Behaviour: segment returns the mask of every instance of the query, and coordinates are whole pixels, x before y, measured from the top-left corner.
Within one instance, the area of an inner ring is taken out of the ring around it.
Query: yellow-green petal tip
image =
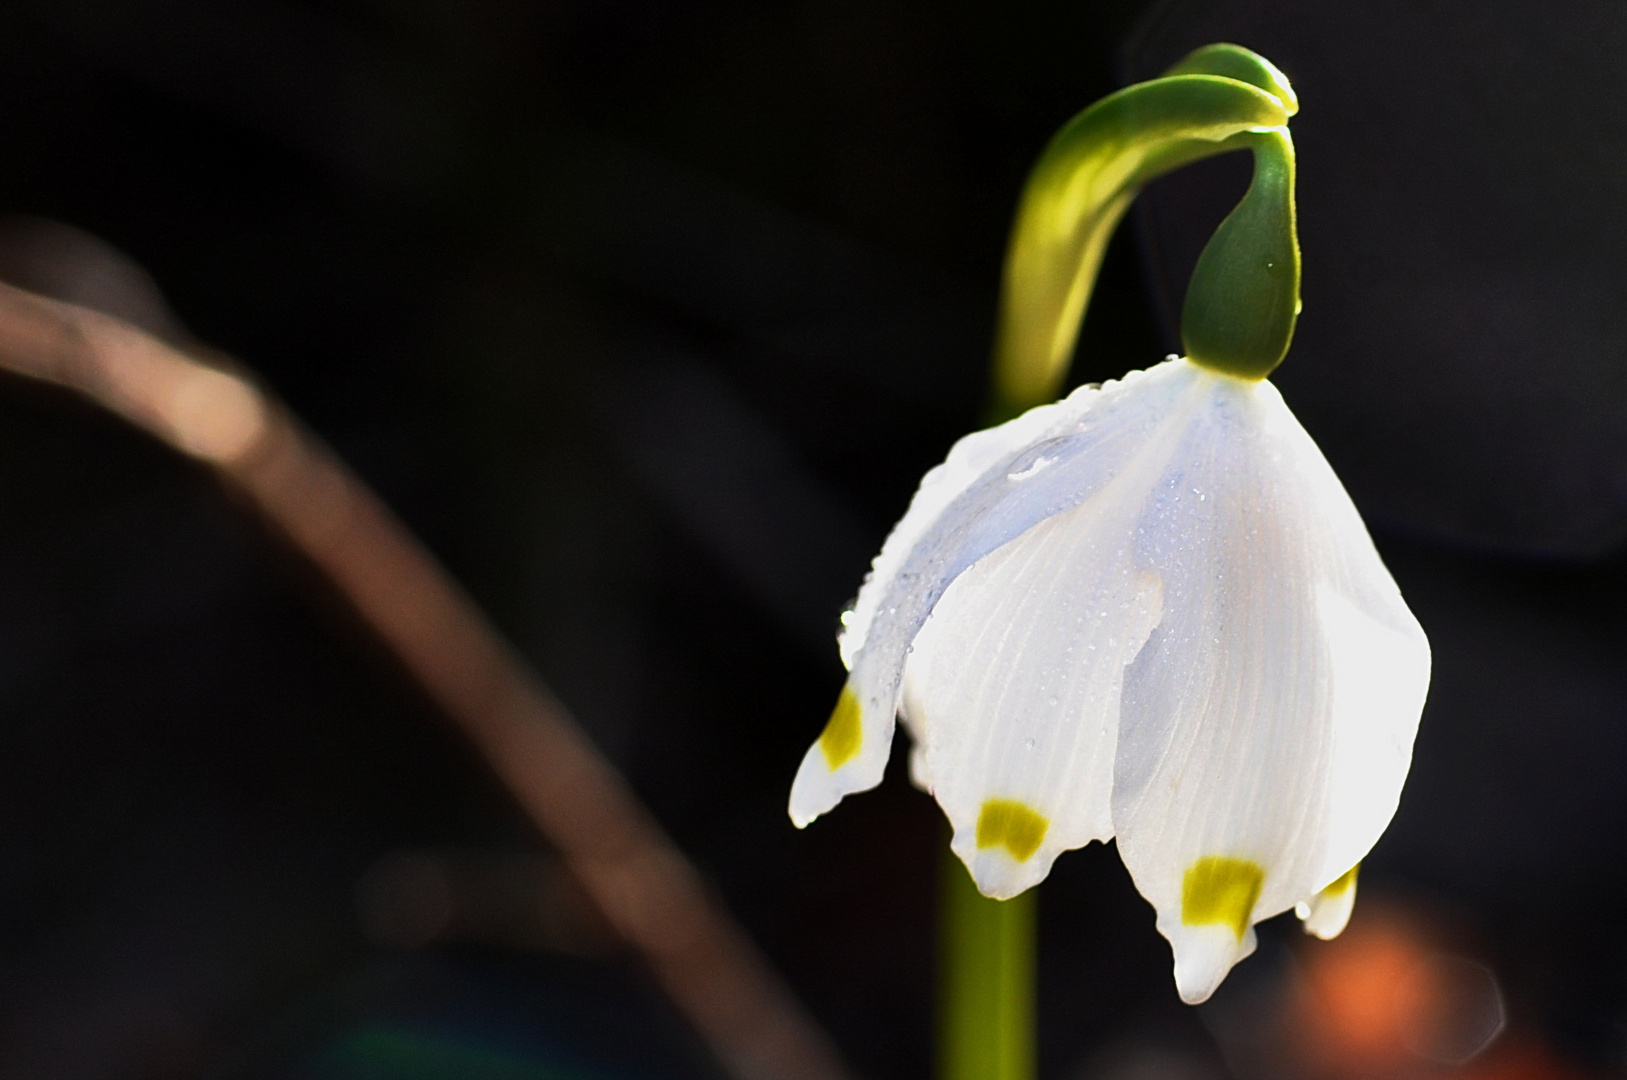
[[[1342,875],[1319,892],[1319,897],[1332,898],[1341,896],[1355,885],[1360,867],[1359,863],[1352,867]]]
[[[819,745],[829,768],[834,771],[857,755],[862,743],[862,709],[858,699],[850,687],[844,686],[837,703],[818,740]]]
[[[1248,860],[1225,856],[1206,856],[1196,860],[1184,875],[1182,893],[1182,922],[1188,926],[1221,925],[1230,927],[1240,942],[1250,927],[1252,912],[1263,888],[1264,870],[1260,865]]]
[[[1024,862],[1033,855],[1042,842],[1049,826],[1048,819],[1023,803],[1009,799],[993,798],[985,801],[981,808],[976,829],[976,839],[979,850],[1003,846],[1017,862]]]

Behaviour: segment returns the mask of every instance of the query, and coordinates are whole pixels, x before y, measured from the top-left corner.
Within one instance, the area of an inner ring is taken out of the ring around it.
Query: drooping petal
[[[1272,386],[1215,375],[1139,526],[1139,558],[1162,578],[1164,617],[1125,674],[1112,811],[1121,854],[1175,950],[1177,987],[1186,1001],[1203,1001],[1253,945],[1252,925],[1320,891],[1363,857],[1395,811],[1428,681],[1429,648],[1340,483]]]
[[[1305,932],[1323,940],[1330,940],[1338,936],[1346,927],[1354,907],[1359,866],[1355,866],[1310,899],[1295,905],[1296,916],[1302,921]]]
[[[1170,361],[1098,388],[1082,388],[1058,404],[1040,407],[1004,425],[961,439],[943,465],[927,474],[908,511],[882,549],[847,622],[841,645],[851,674],[826,729],[805,756],[793,785],[790,806],[792,821],[801,827],[834,806],[844,795],[873,787],[880,781],[889,751],[905,661],[916,635],[946,589],[969,566],[1044,520],[1084,503],[1120,475],[1149,446],[1169,446],[1195,401],[1196,369],[1183,361]]]
[[[1142,646],[1161,613],[1160,581],[1130,564],[1134,525],[1144,490],[1133,473],[1122,476],[1081,506],[1047,519],[969,568],[948,588],[918,635],[906,666],[902,714],[917,739],[915,774],[936,796],[955,829],[952,845],[985,895],[1006,899],[1043,880],[1059,852],[1112,837],[1111,797],[1120,690],[1124,668]]]

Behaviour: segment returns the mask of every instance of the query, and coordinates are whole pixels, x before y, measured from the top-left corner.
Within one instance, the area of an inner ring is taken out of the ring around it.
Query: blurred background
[[[1436,650],[1436,679],[1401,812],[1365,867],[1348,936],[1323,945],[1281,919],[1208,1006],[1177,1002],[1165,943],[1111,848],[1065,855],[1041,892],[1040,1071],[1045,1080],[1352,1080],[1369,1077],[1607,1077],[1627,1072],[1627,104],[1627,8],[1615,0],[942,2],[900,0],[7,0],[0,16],[0,279],[113,311],[172,338],[220,347],[254,369],[405,518],[589,728],[865,1079],[929,1077],[940,815],[896,767],[885,784],[799,834],[784,817],[788,782],[841,685],[834,621],[923,471],[979,420],[1004,233],[1026,170],[1052,132],[1086,103],[1215,39],[1264,52],[1296,82],[1306,309],[1279,386],[1348,483]],[[315,578],[204,471],[65,393],[0,377],[0,1074],[7,1077],[718,1078],[719,1070],[477,756]],[[1248,182],[1235,154],[1157,183],[1112,246],[1079,345],[1075,382],[1113,377],[1172,351],[1183,282],[1204,240]]]

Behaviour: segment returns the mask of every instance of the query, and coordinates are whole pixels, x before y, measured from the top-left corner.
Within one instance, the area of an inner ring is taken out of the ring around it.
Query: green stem
[[[1035,919],[1037,890],[1031,889],[1010,900],[998,901],[981,896],[962,863],[944,847],[941,896],[942,937],[940,955],[939,1080],[1034,1080],[1036,1029],[1034,1017]]]

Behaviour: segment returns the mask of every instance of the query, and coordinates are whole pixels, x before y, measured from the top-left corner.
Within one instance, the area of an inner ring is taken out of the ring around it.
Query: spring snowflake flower
[[[962,439],[923,483],[876,560],[839,637],[849,677],[830,721],[801,764],[789,805],[799,827],[882,779],[898,713],[913,738],[912,778],[936,797],[953,826],[952,846],[986,895],[1007,899],[1042,881],[1060,852],[1112,838],[1174,951],[1177,988],[1185,1001],[1201,1002],[1255,945],[1254,923],[1296,906],[1311,932],[1330,937],[1342,928],[1354,896],[1354,870],[1395,813],[1431,671],[1429,647],[1338,479],[1272,385],[1174,358]]]

